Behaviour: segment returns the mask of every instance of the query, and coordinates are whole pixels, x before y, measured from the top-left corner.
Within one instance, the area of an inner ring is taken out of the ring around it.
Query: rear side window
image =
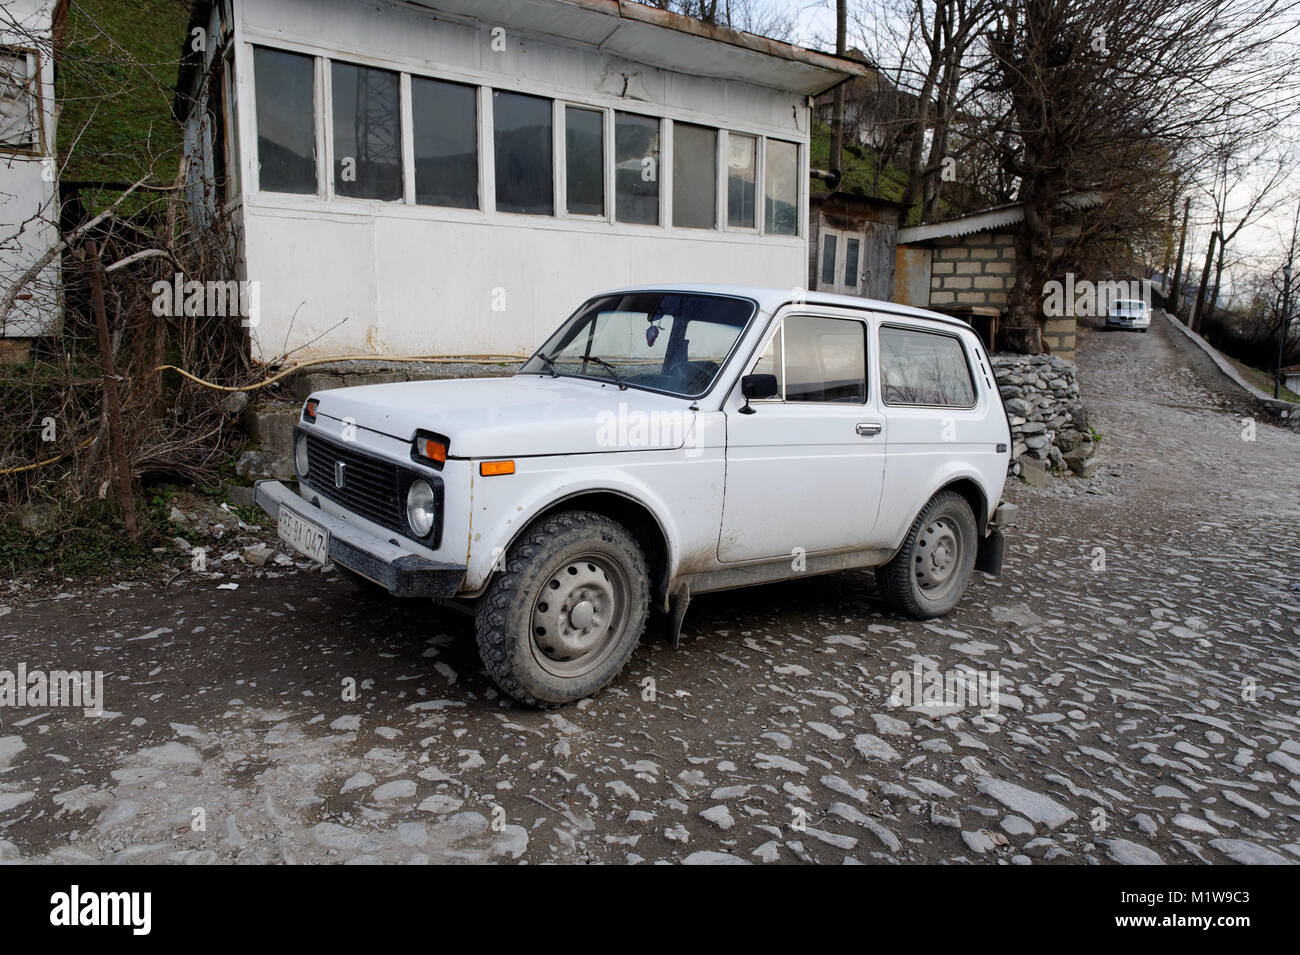
[[[975,389],[962,345],[954,335],[884,325],[880,331],[881,367],[884,399],[887,404],[908,405],[971,407],[975,402]]]
[[[787,318],[754,368],[755,373],[775,374],[778,379],[780,396],[786,401],[799,402],[865,403],[867,392],[866,369],[865,326],[861,321],[805,316]]]

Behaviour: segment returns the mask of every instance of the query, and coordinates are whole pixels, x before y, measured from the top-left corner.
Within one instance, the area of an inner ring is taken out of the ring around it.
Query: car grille
[[[393,464],[318,438],[309,434],[307,440],[309,483],[314,491],[378,525],[406,534],[404,510],[401,494],[401,469]],[[344,488],[337,488],[335,481],[335,467],[338,462],[344,463]]]

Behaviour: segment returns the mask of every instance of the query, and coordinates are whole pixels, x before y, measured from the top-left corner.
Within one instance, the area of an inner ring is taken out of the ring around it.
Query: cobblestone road
[[[854,573],[695,599],[678,652],[649,637],[615,686],[580,705],[540,714],[502,699],[479,668],[469,619],[414,603],[372,602],[329,574],[247,568],[230,591],[192,575],[132,581],[35,600],[12,595],[0,602],[0,668],[106,670],[104,718],[38,708],[0,711],[0,860],[213,862],[633,861],[850,862],[1294,862],[1300,859],[1300,491],[1300,437],[1262,422],[1251,427],[1184,369],[1162,324],[1147,333],[1084,333],[1079,378],[1107,463],[1093,480],[1007,491],[1023,510],[1001,579],[978,579],[957,613],[923,624],[884,613],[868,574]],[[958,675],[974,691],[998,679],[997,696],[934,712],[890,705],[896,681],[932,671]],[[339,699],[344,680],[356,680],[356,701]],[[642,699],[645,679],[654,679],[655,699]]]

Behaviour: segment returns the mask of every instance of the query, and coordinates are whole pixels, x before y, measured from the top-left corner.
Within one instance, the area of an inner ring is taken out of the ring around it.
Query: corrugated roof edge
[[[899,244],[918,244],[938,238],[958,237],[997,228],[1020,221],[1024,214],[1022,204],[1010,203],[947,220],[899,229],[897,240]],[[1076,211],[1093,208],[1102,203],[1106,197],[1102,192],[1093,191],[1071,194],[1062,200],[1061,205]]]

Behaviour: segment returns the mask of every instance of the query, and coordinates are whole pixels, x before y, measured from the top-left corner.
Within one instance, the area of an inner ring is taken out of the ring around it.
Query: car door
[[[977,471],[1005,468],[1005,455],[997,451],[998,443],[1008,441],[1004,414],[990,415],[982,401],[966,344],[956,331],[882,315],[878,323],[877,348],[881,405],[888,427],[888,465],[885,492],[891,503],[889,520],[882,520],[881,533],[896,543],[935,488],[936,479],[955,461],[969,461]],[[986,377],[986,394],[992,391],[992,381]]]
[[[872,544],[884,473],[885,425],[867,376],[868,319],[849,310],[792,311],[780,317],[746,371],[777,376],[778,397],[752,402],[746,414],[738,383],[726,404],[727,424],[726,478],[717,557],[725,563],[864,548]]]

